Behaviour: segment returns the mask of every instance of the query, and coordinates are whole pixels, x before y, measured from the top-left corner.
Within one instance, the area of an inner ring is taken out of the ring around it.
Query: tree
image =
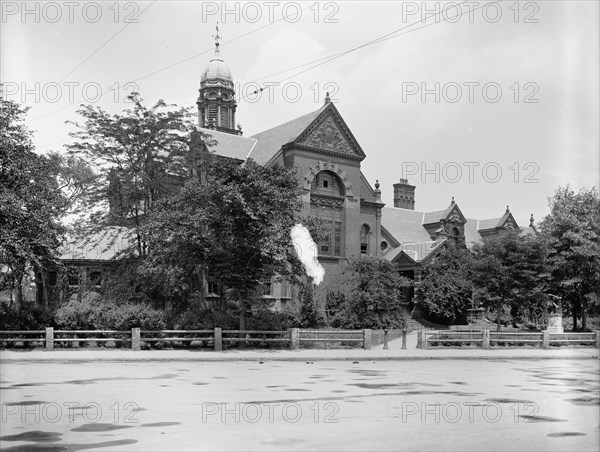
[[[552,264],[552,274],[557,294],[567,301],[564,307],[570,310],[573,317],[573,329],[577,329],[577,317],[581,316],[583,331],[587,326],[587,315],[589,311],[597,309],[600,305],[600,201],[597,190],[593,188],[589,190],[582,189],[576,194],[568,185],[557,189],[553,197],[549,199],[550,212],[541,223],[541,231],[550,241],[550,257]]]
[[[403,300],[402,289],[412,283],[409,279],[400,275],[395,265],[385,259],[366,257],[350,260],[347,270],[347,280],[351,287],[349,294],[345,295],[341,293],[327,296],[330,305],[326,307],[331,314],[330,321],[333,327],[356,328],[379,328],[393,326],[399,326],[401,318],[401,308]]]
[[[137,232],[136,246],[138,255],[143,256],[147,253],[147,247],[139,230],[159,198],[167,196],[182,185],[182,179],[188,175],[188,141],[193,122],[190,109],[174,109],[161,100],[149,108],[144,105],[138,93],[132,93],[128,98],[132,104],[132,108],[125,110],[123,114],[110,115],[98,107],[84,106],[77,112],[85,118],[84,124],[73,123],[79,130],[70,134],[77,142],[67,146],[69,156],[74,160],[75,167],[85,165],[96,170],[95,178],[88,178],[86,187],[74,211],[89,229],[100,228],[108,223],[132,226]]]
[[[314,289],[311,277],[307,277],[307,281],[300,284],[299,295],[300,306],[299,313],[299,326],[302,328],[317,328],[323,325],[324,322],[323,315],[319,307],[318,301],[315,297]]]
[[[240,330],[245,329],[245,316],[255,292],[271,274],[294,281],[304,274],[292,252],[290,233],[292,226],[300,221],[301,200],[299,187],[292,171],[277,166],[265,167],[250,160],[242,164],[225,158],[211,158],[204,163],[210,166],[202,180],[190,179],[183,189],[158,204],[144,230],[146,239],[152,252],[147,261],[149,273],[155,275],[157,280],[166,280],[172,290],[182,299],[194,293],[202,294],[205,273],[217,279],[227,288],[240,309]]]
[[[6,270],[1,277],[4,286],[10,289],[15,292],[15,303],[19,308],[22,303],[22,283],[27,273],[32,270],[36,276],[42,270],[51,265],[60,265],[57,253],[65,229],[60,223],[60,215],[64,210],[66,202],[57,182],[57,168],[48,157],[35,154],[30,132],[22,123],[27,110],[15,103],[0,98],[0,135],[1,139],[0,160],[0,250]],[[44,284],[44,303],[48,304],[47,284]]]
[[[495,309],[497,316],[497,330],[501,329],[501,317],[504,310],[511,307],[523,306],[530,302],[545,303],[549,277],[547,256],[548,252],[544,241],[534,235],[521,236],[518,231],[507,231],[499,235],[486,238],[482,244],[476,244],[473,248],[473,280],[475,284],[475,298],[481,301],[484,306]]]
[[[415,292],[415,301],[432,320],[446,324],[466,323],[468,310],[472,306],[473,285],[471,275],[471,254],[467,249],[448,244],[436,255],[434,260],[424,266],[421,281]]]

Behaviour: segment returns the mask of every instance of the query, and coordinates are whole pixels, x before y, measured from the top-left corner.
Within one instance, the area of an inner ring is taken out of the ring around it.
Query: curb
[[[545,360],[553,359],[558,360],[576,360],[599,359],[598,353],[593,355],[572,355],[568,356],[546,355],[535,355],[527,356],[519,355],[497,356],[481,355],[461,356],[457,355],[439,356],[350,356],[346,357],[334,356],[241,356],[197,357],[144,357],[102,357],[92,358],[88,357],[46,358],[0,359],[2,364],[27,363],[50,363],[54,362],[69,363],[120,362],[200,362],[204,363],[217,362],[302,362],[310,363],[328,361],[356,361],[360,362],[371,361],[414,361],[437,360]]]

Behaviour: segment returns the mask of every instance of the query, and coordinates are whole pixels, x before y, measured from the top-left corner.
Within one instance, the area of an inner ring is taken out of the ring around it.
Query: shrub
[[[104,324],[103,328],[119,330],[127,330],[137,327],[150,330],[161,330],[165,328],[165,322],[163,312],[145,304],[127,304],[119,305],[111,304],[105,306],[108,308],[101,318],[102,323]]]
[[[10,306],[4,303],[0,303],[0,330],[36,330],[54,326],[54,321],[50,312],[43,307],[26,305],[19,309],[14,306]]]
[[[214,309],[207,308],[203,309],[197,308],[190,308],[179,315],[173,323],[175,329],[193,330],[196,329],[200,330],[213,329],[217,327],[234,330],[238,328],[239,324],[238,316],[230,312]]]
[[[145,304],[124,304],[120,305],[98,301],[85,300],[79,301],[73,300],[57,309],[55,319],[58,327],[72,330],[76,329],[89,330],[102,329],[127,330],[136,327],[147,329],[164,329],[165,325],[163,312],[155,309]]]
[[[55,321],[58,328],[69,330],[86,330],[101,329],[100,325],[103,325],[103,320],[104,312],[102,304],[88,299],[83,299],[82,301],[72,300],[58,309],[55,315]]]
[[[251,330],[281,331],[298,326],[298,320],[292,311],[285,310],[283,311],[272,311],[268,309],[260,309],[252,312],[246,322],[246,329]]]

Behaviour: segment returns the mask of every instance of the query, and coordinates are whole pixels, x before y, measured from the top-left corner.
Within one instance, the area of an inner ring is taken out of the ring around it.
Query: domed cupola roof
[[[227,66],[221,58],[217,54],[209,63],[202,73],[201,78],[201,83],[207,80],[211,80],[220,79],[226,81],[233,82],[233,78],[231,72]],[[218,49],[216,52],[218,53]]]

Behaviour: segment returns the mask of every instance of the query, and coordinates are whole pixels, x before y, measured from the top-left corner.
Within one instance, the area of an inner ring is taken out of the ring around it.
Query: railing
[[[328,343],[335,344],[342,347],[353,346],[360,343],[364,349],[370,349],[372,342],[372,332],[370,329],[360,330],[327,330],[301,329],[299,332],[299,344],[305,343],[306,344]]]
[[[360,344],[365,349],[371,349],[371,330],[313,330],[293,328],[288,330],[277,331],[261,330],[223,330],[219,328],[208,330],[143,330],[139,328],[134,328],[130,330],[59,330],[49,327],[44,330],[32,331],[0,331],[0,343],[42,343],[48,351],[54,349],[56,342],[62,346],[69,344],[73,348],[78,348],[82,342],[94,345],[99,342],[112,342],[117,346],[127,346],[135,350],[141,350],[142,346],[156,347],[165,343],[178,343],[185,347],[191,346],[192,342],[198,342],[213,347],[215,351],[222,351],[224,343],[254,343],[260,345],[283,344],[294,350],[299,349],[301,344],[318,343],[333,343],[339,346]]]
[[[49,336],[50,332],[46,328],[46,349],[47,347],[49,337],[51,337],[53,344],[58,343],[71,343],[73,348],[79,347],[82,342],[86,343],[109,342],[113,342],[120,345],[129,345],[131,341],[131,330],[56,330],[52,329],[52,334]]]
[[[0,331],[0,342],[21,342],[25,343],[30,342],[44,342],[45,340],[46,330],[29,331],[23,330],[15,330],[13,331]],[[37,337],[29,337],[31,336],[39,336]]]
[[[495,332],[488,330],[480,331],[419,331],[417,338],[417,348],[425,349],[433,347],[475,345],[483,348],[498,347],[515,347],[527,345],[532,345],[547,349],[551,346],[572,345],[593,346],[600,349],[600,331],[585,333],[551,333],[547,331],[537,332]]]

